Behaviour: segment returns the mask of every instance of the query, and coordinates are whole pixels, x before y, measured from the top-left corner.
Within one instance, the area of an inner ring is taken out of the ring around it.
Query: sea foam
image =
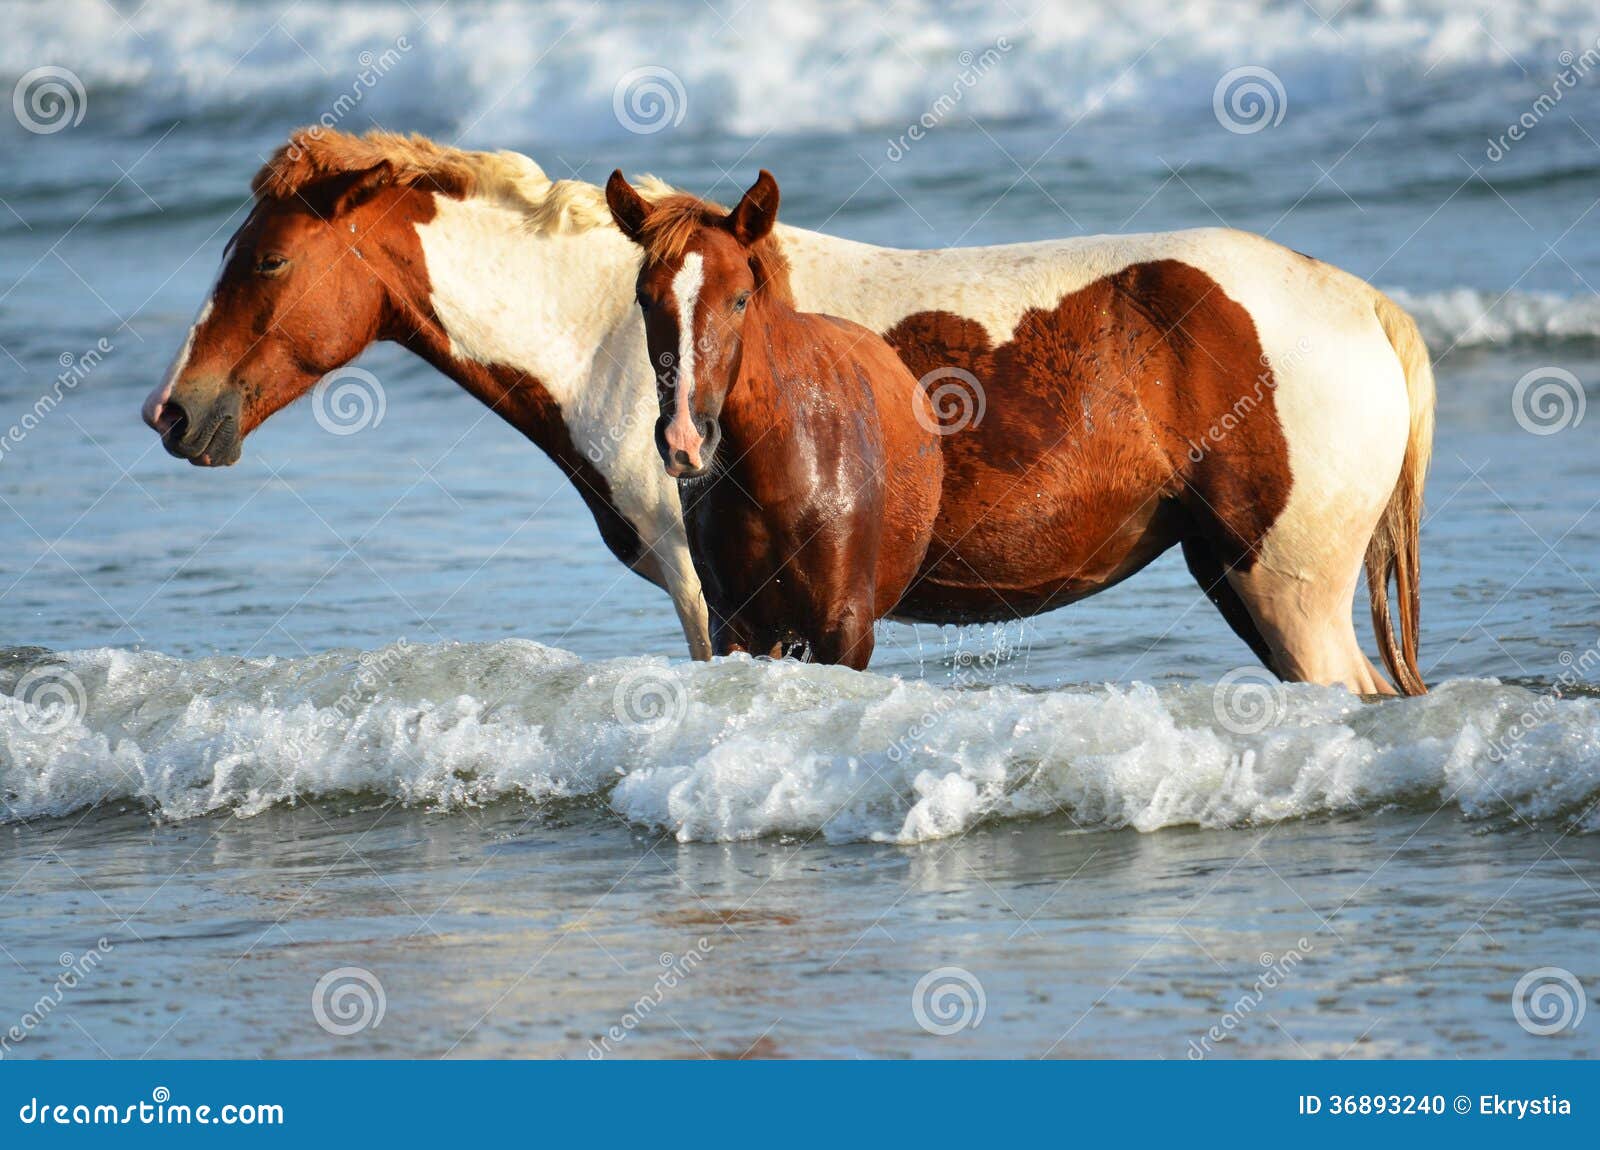
[[[970,668],[943,684],[824,667],[733,658],[702,665],[636,658],[594,662],[528,641],[396,646],[372,652],[334,651],[297,659],[180,658],[110,648],[72,653],[12,652],[0,666],[0,822],[132,806],[169,821],[228,811],[246,817],[278,804],[374,795],[427,809],[456,810],[498,801],[603,803],[625,818],[693,842],[785,835],[911,843],[958,835],[982,822],[1047,817],[1084,829],[1242,826],[1390,807],[1445,808],[1458,817],[1550,821],[1565,829],[1594,830],[1600,789],[1600,701],[1556,698],[1492,681],[1446,682],[1424,698],[1367,704],[1341,690],[1298,685],[1068,686],[1048,691],[987,684]],[[1253,690],[1243,706],[1228,690]]]

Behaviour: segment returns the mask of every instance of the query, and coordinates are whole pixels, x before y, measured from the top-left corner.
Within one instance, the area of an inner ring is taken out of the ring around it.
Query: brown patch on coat
[[[945,474],[941,510],[922,573],[896,611],[902,617],[942,622],[1003,620],[1063,605],[1119,582],[1186,537],[1204,536],[1225,566],[1249,569],[1261,542],[1286,505],[1292,480],[1287,445],[1273,402],[1276,383],[1249,313],[1205,273],[1177,260],[1135,264],[1066,296],[1051,308],[1026,311],[1008,342],[995,348],[980,323],[943,311],[908,316],[884,335],[918,377],[952,365],[973,373],[986,391],[984,419],[944,438]]]

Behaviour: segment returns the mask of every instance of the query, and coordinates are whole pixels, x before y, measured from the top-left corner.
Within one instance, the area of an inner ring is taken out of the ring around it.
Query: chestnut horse
[[[964,388],[972,417],[946,420],[944,491],[934,544],[896,614],[922,620],[1010,620],[1097,593],[1177,544],[1206,595],[1249,648],[1279,676],[1373,692],[1393,690],[1362,653],[1352,625],[1352,599],[1365,568],[1379,650],[1391,676],[1408,694],[1425,690],[1418,669],[1418,525],[1433,422],[1433,381],[1426,348],[1408,315],[1363,280],[1253,235],[1220,228],[929,251],[885,249],[780,225],[771,237],[788,260],[798,307],[845,317],[883,335],[937,401]],[[252,429],[378,338],[409,346],[524,432],[572,479],[617,557],[670,592],[694,655],[709,652],[704,606],[682,526],[677,482],[664,473],[654,444],[655,386],[632,296],[641,254],[613,225],[600,188],[578,181],[552,181],[527,157],[451,150],[420,138],[311,129],[295,135],[255,177],[255,206],[227,248],[220,276],[166,380],[146,401],[145,417],[173,453],[204,465],[232,462]],[[1399,636],[1390,616],[1389,582],[1397,583]],[[647,200],[671,190],[646,182]]]
[[[874,649],[874,621],[892,611],[923,563],[939,502],[943,468],[934,413],[917,380],[880,335],[843,319],[795,310],[786,263],[770,236],[777,219],[780,189],[766,170],[730,213],[685,194],[647,203],[618,170],[606,186],[608,202],[619,229],[646,252],[636,289],[662,409],[656,437],[667,474],[704,481],[684,497],[684,520],[692,556],[709,606],[713,651],[792,654],[864,670]]]

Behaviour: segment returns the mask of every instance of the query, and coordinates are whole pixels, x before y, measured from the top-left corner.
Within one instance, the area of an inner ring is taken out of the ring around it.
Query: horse
[[[1395,689],[1363,654],[1352,624],[1352,600],[1364,569],[1380,656],[1401,691],[1419,694],[1419,517],[1432,436],[1434,385],[1427,349],[1412,319],[1388,297],[1355,276],[1251,234],[1220,228],[924,251],[877,247],[778,224],[771,237],[787,258],[798,307],[851,319],[887,339],[940,408],[945,476],[934,541],[895,615],[934,621],[1011,620],[1103,591],[1177,545],[1202,591],[1255,656],[1279,677],[1391,694]],[[556,462],[588,503],[608,548],[635,571],[668,590],[695,658],[710,655],[706,613],[683,525],[677,481],[666,474],[655,446],[656,384],[632,294],[642,256],[614,226],[601,189],[580,180],[552,180],[528,157],[445,148],[419,137],[312,129],[296,132],[254,177],[252,210],[226,247],[221,273],[165,380],[147,399],[143,414],[172,453],[204,466],[232,462],[252,429],[379,338],[408,346],[516,426]],[[635,185],[648,200],[671,193],[659,180]]]
[[[919,571],[932,536],[944,471],[932,403],[893,349],[876,333],[838,317],[796,311],[786,264],[771,236],[781,199],[776,180],[765,169],[730,213],[688,194],[647,202],[617,170],[605,190],[617,228],[645,251],[636,286],[662,411],[655,439],[668,475],[701,484],[682,501],[690,550],[707,599],[714,653],[796,654],[819,662],[865,669],[873,651],[875,621],[890,613]]]

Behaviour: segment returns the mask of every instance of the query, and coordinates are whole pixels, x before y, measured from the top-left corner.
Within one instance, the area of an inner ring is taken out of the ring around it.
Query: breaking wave
[[[1600,700],[1560,698],[1490,681],[1451,681],[1424,698],[1367,704],[1337,689],[1267,684],[1085,686],[1039,691],[1003,685],[967,685],[967,670],[946,685],[799,664],[732,659],[701,665],[637,658],[593,662],[525,640],[481,644],[395,645],[371,652],[334,651],[298,659],[179,658],[110,648],[61,654],[26,648],[0,654],[0,821],[14,822],[134,805],[168,821],[227,811],[247,817],[275,805],[364,794],[443,811],[508,800],[540,804],[585,800],[690,842],[782,835],[913,843],[959,834],[983,821],[1053,816],[1086,828],[1231,827],[1396,807],[1450,808],[1464,818],[1542,820],[1592,832],[1600,793]]]
[[[1514,345],[1536,345],[1600,340],[1600,298],[1592,295],[1571,297],[1554,293],[1514,292],[1498,293],[1459,288],[1440,292],[1410,292],[1392,289],[1389,293],[1414,316],[1435,356],[1450,348],[1477,348]]]
[[[1592,0],[1548,0],[1504,6],[1464,6],[1453,0],[1392,0],[1379,4],[1296,3],[1289,0],[1126,0],[1038,6],[1026,13],[1000,5],[910,0],[889,16],[849,0],[822,0],[805,6],[715,5],[667,0],[553,0],[532,5],[496,0],[417,6],[398,0],[346,5],[326,0],[241,4],[227,0],[149,0],[132,13],[98,0],[62,0],[15,7],[0,47],[0,76],[8,85],[45,62],[80,74],[96,107],[122,94],[150,122],[228,116],[306,119],[351,90],[351,77],[405,38],[394,81],[381,81],[362,93],[362,107],[387,120],[469,131],[469,141],[503,141],[533,129],[540,135],[622,133],[614,110],[618,81],[641,69],[670,69],[687,105],[683,130],[751,134],[904,125],[953,91],[976,116],[1073,119],[1121,107],[1196,109],[1207,116],[1217,78],[1242,65],[1276,69],[1295,108],[1381,95],[1385,85],[1450,84],[1453,104],[1493,89],[1518,93],[1557,67],[1561,52],[1587,49],[1600,29]],[[993,50],[977,84],[963,85],[957,78]],[[1504,120],[1504,101],[1495,101],[1488,124]]]

